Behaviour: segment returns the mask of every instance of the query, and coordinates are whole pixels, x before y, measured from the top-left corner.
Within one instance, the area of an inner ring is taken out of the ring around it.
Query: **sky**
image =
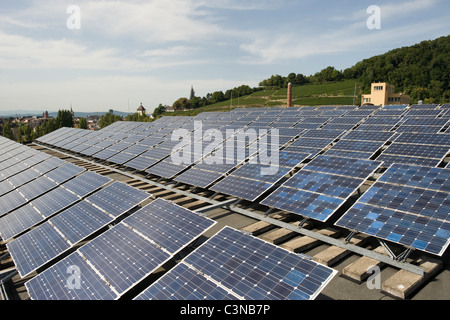
[[[329,66],[344,70],[362,60],[401,47],[449,35],[450,25],[450,0],[402,0],[398,1],[374,0],[367,1],[347,0],[332,1],[316,0],[107,0],[18,0],[14,1],[0,0],[0,111],[12,110],[55,111],[72,107],[75,112],[104,112],[110,109],[125,112],[135,112],[140,103],[150,112],[160,104],[171,105],[180,97],[189,97],[191,85],[199,98],[218,90],[225,91],[244,84],[255,88],[260,81],[276,74],[286,76],[291,72],[311,75]]]

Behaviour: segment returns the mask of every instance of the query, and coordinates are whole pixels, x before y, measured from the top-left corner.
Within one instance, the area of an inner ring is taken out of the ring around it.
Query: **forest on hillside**
[[[315,84],[348,79],[356,80],[361,85],[363,92],[370,93],[370,87],[372,82],[387,82],[396,86],[396,91],[409,94],[413,103],[419,100],[424,100],[429,103],[442,103],[450,101],[450,35],[429,41],[424,41],[412,46],[395,49],[384,54],[365,59],[342,71],[330,66],[308,77],[302,74],[291,73],[287,76],[274,75],[260,82],[259,86],[280,88],[286,86],[290,82],[295,86],[311,83]]]

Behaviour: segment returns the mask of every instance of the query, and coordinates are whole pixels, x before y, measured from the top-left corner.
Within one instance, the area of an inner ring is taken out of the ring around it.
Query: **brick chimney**
[[[289,83],[287,89],[287,108],[291,107],[292,105],[292,85],[293,84]]]

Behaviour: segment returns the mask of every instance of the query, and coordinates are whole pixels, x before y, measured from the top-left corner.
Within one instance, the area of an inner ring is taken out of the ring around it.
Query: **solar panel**
[[[11,191],[15,189],[15,186],[7,180],[5,180],[0,182],[0,196],[2,196]]]
[[[436,159],[424,158],[414,157],[399,155],[395,155],[381,154],[377,159],[378,161],[382,161],[384,167],[388,167],[393,164],[397,163],[401,163],[413,165],[430,166],[437,166],[441,161],[440,159]]]
[[[70,248],[70,246],[59,232],[50,225],[51,224],[47,222],[26,233],[7,244],[8,250],[13,260],[17,270],[22,278],[35,270],[47,262],[51,260],[63,252]]]
[[[130,210],[150,197],[151,195],[148,193],[116,181],[112,184],[97,192],[87,198],[88,201],[96,205],[104,210],[109,214],[116,218],[126,212]]]
[[[418,166],[410,166],[402,164],[397,164],[391,166],[375,184],[369,188],[365,194],[337,221],[336,225],[352,230],[365,233],[383,239],[438,255],[442,255],[450,241],[450,207],[449,184],[448,179],[450,170],[442,168],[425,168]]]
[[[45,175],[52,180],[57,183],[60,184],[72,178],[85,171],[85,169],[70,163],[67,163],[53,170],[46,173]]]
[[[336,157],[354,158],[359,159],[368,159],[372,157],[373,153],[373,152],[350,151],[344,150],[340,150],[328,149],[324,154],[324,155],[328,155]]]
[[[57,183],[44,176],[41,177],[36,179],[32,181],[25,185],[24,185],[17,189],[25,198],[29,201],[53,189],[57,187],[58,185]]]
[[[78,195],[80,197],[84,197],[96,190],[104,186],[113,180],[103,176],[91,171],[87,171],[82,174],[69,181],[64,183],[62,186]]]
[[[188,170],[173,179],[179,182],[203,188],[207,187],[223,176],[223,173],[200,169],[194,166]]]
[[[183,164],[179,164],[175,163],[169,158],[158,163],[145,170],[145,172],[156,175],[161,176],[159,177],[169,178],[169,179],[173,177],[188,167],[190,165]]]
[[[260,195],[268,190],[278,181],[282,178],[296,166],[301,162],[308,158],[310,154],[291,153],[283,151],[279,153],[278,163],[273,163],[271,168],[269,165],[263,164],[261,160],[257,163],[248,162],[233,172],[228,176],[209,189],[211,190],[238,197],[244,199],[252,201],[256,200]],[[258,159],[256,155],[254,159]]]
[[[250,235],[245,234],[230,227],[225,227],[188,256],[184,260],[135,298],[137,300],[160,299],[177,299],[188,300],[210,299],[277,300],[300,300],[315,299],[337,272],[332,269],[300,256]],[[179,282],[185,279],[189,281]]]
[[[64,299],[69,296],[73,299],[116,299],[125,293],[141,280],[149,275],[213,225],[214,221],[162,199],[157,199],[88,243],[69,256],[25,284],[32,299]],[[88,275],[93,276],[92,281],[98,284],[103,294],[91,296],[85,293],[93,290],[90,285],[80,284],[80,296],[76,295],[71,289],[64,285],[66,268],[75,256],[81,257],[83,261],[88,261],[89,269]],[[42,290],[41,287],[48,287],[48,290]]]
[[[43,220],[39,213],[30,205],[26,205],[16,210],[1,218],[0,219],[0,234],[3,240],[3,241],[7,241],[36,224]]]
[[[425,158],[440,159],[447,154],[450,150],[450,146],[440,146],[424,145],[402,144],[393,142],[387,149],[383,151],[383,154],[401,155]]]
[[[26,203],[27,201],[17,190],[13,190],[13,191],[6,194],[0,197],[0,217]]]
[[[154,243],[163,248],[172,254],[177,252],[211,227],[215,222],[214,221],[168,201],[158,198],[131,216],[123,220],[124,223],[134,229],[138,232],[150,238]]]
[[[321,221],[325,221],[329,219],[334,212],[341,207],[344,202],[363,184],[365,180],[377,170],[381,164],[380,162],[366,160],[347,158],[338,158],[322,155],[313,160],[262,201],[261,204],[301,215],[301,216],[310,218]]]
[[[368,141],[346,140],[340,140],[329,149],[330,150],[339,150],[354,151],[369,152],[374,153],[378,150],[384,145],[385,141]]]
[[[408,134],[401,134],[397,139],[396,137],[395,142],[399,143],[418,144],[434,145],[443,146],[450,146],[450,135],[442,134],[418,134],[410,133]]]
[[[82,201],[77,204],[69,208],[61,213],[50,219],[50,221],[59,231],[63,233],[67,241],[72,245],[73,245],[102,228],[114,220],[114,219],[99,209],[98,209],[85,201]]]
[[[42,273],[25,283],[25,286],[31,299],[34,300],[113,300],[117,298],[117,294],[111,288],[97,273],[78,252],[74,252],[60,262],[50,267],[46,272]],[[76,272],[80,277],[79,287],[74,283],[69,285],[70,272]]]
[[[337,175],[341,175],[349,177],[360,178],[365,178],[369,176],[382,164],[378,161],[371,161],[358,159],[346,158],[342,158],[323,155],[320,155],[313,160],[304,167],[305,170],[314,171],[328,173]]]

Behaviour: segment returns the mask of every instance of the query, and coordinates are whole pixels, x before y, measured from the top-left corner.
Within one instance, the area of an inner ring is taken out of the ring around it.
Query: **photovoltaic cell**
[[[187,257],[176,267],[167,273],[138,296],[135,300],[162,299],[190,299],[194,300],[207,299],[230,299],[261,300],[265,299],[276,300],[303,300],[314,299],[332,278],[336,274],[334,270],[255,237],[245,234],[230,227],[225,227]],[[181,279],[189,279],[187,286],[194,290],[189,290],[177,280]]]

